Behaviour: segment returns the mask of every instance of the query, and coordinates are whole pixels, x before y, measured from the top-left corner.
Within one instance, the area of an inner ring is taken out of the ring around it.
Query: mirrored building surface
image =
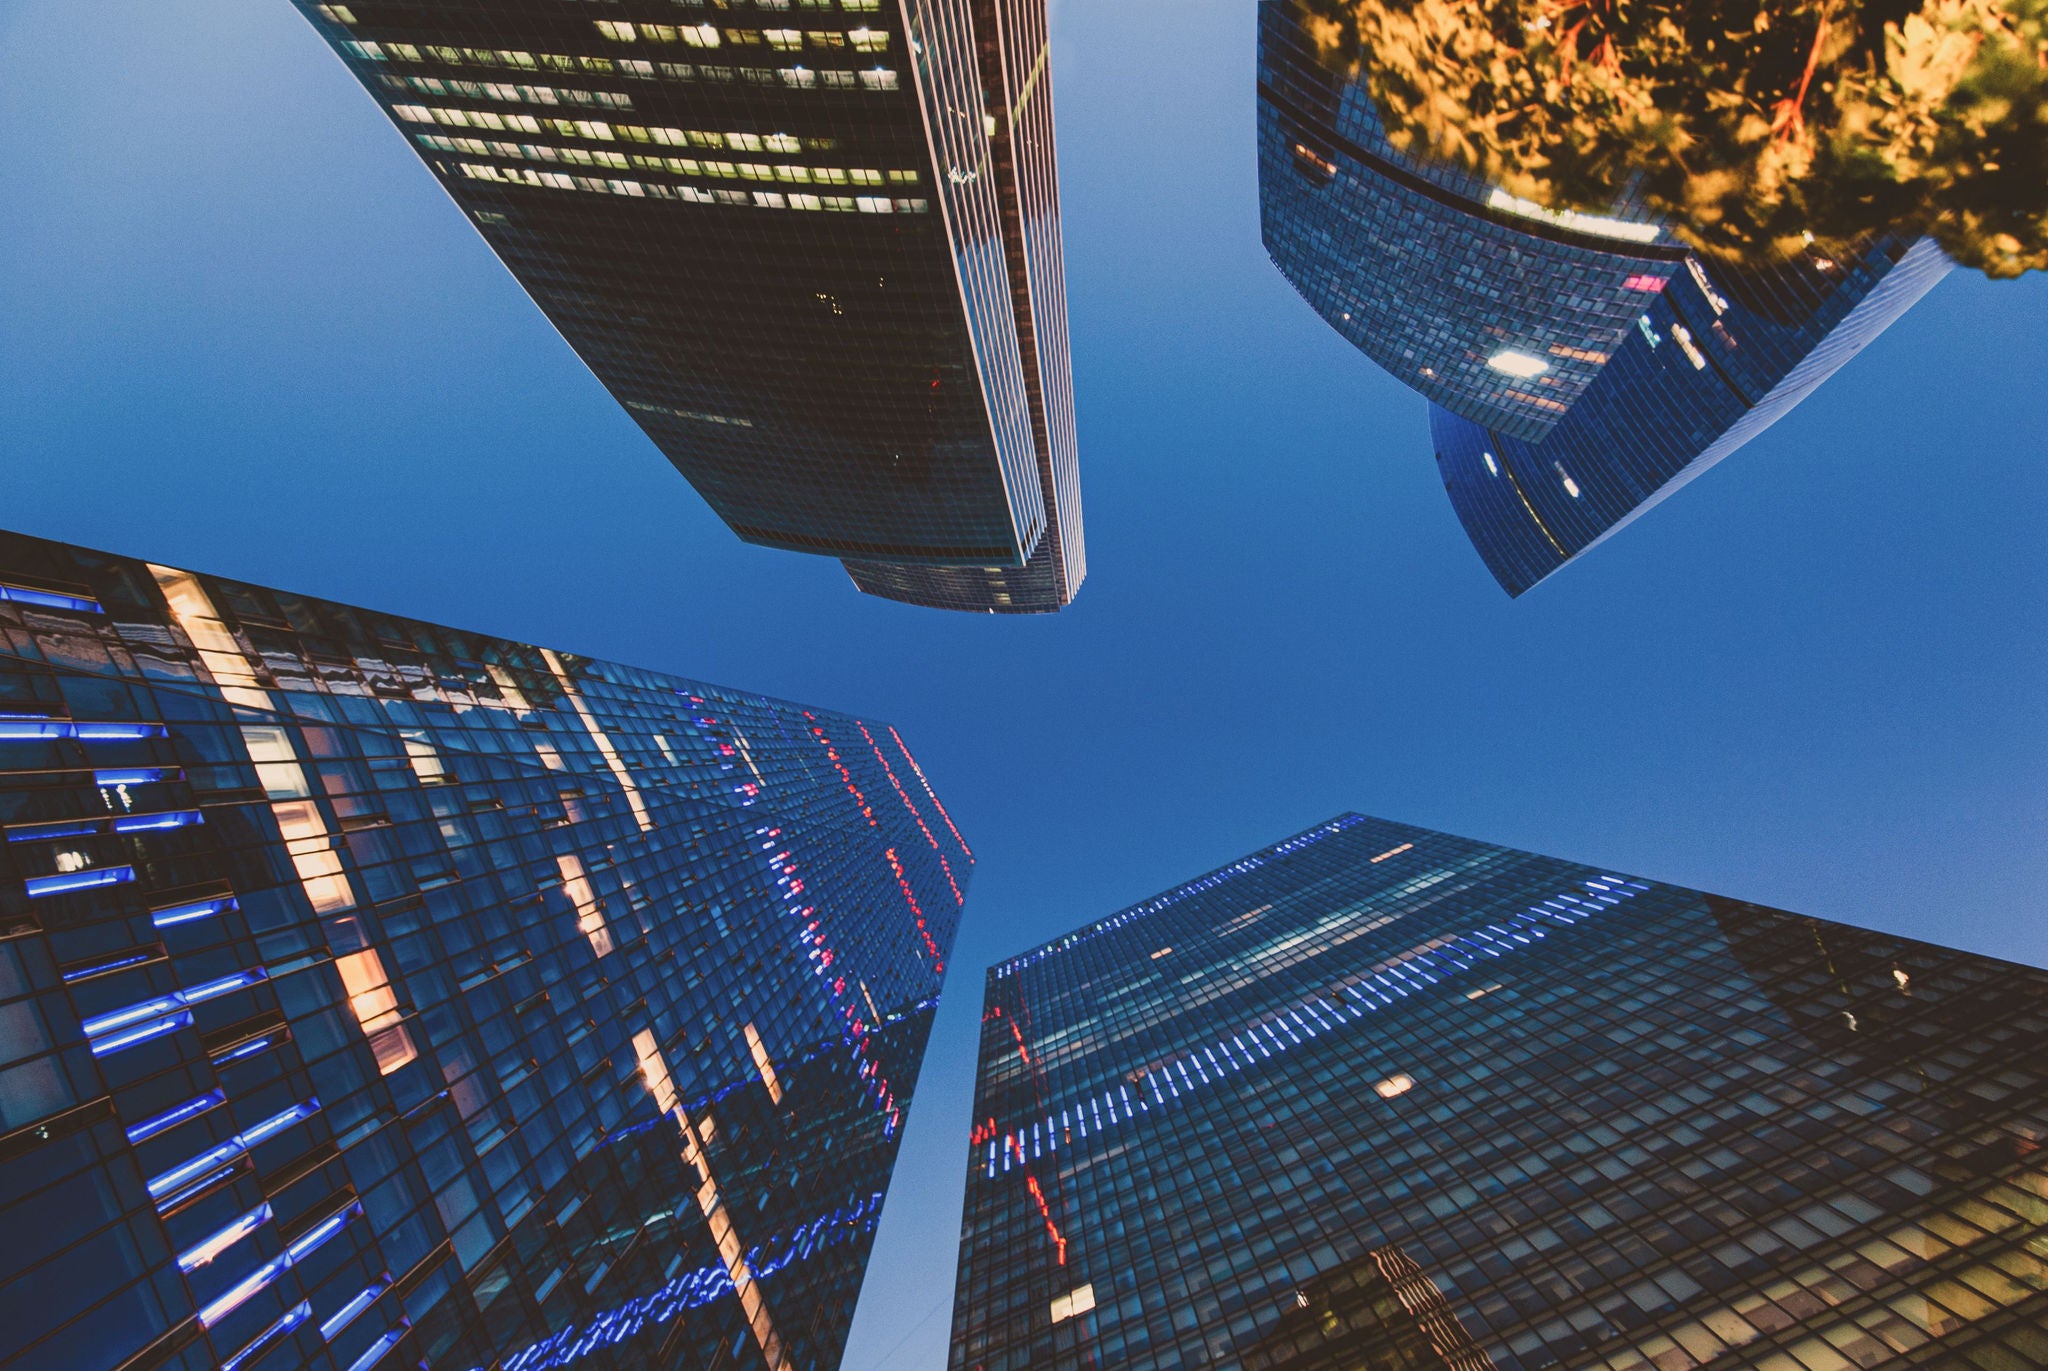
[[[987,981],[952,1356],[955,1371],[1227,1367],[1256,1371],[1639,1371],[2043,1366],[2048,1347],[2048,972],[1349,813],[991,968]]]
[[[0,534],[0,1232],[0,1362],[20,1371],[423,1367],[827,1371],[838,1363],[974,860],[897,731],[879,722],[57,543]]]
[[[297,4],[581,358],[733,530],[747,542],[843,558],[861,590],[913,603],[990,612],[1044,612],[1067,604],[1085,575],[1043,0],[794,0],[783,3],[646,3],[577,9],[554,0],[376,0],[347,4]]]
[[[1363,80],[1345,80],[1318,59],[1296,0],[1261,0],[1258,114],[1262,237],[1275,264],[1306,301],[1347,340],[1429,401],[1434,452],[1460,522],[1498,583],[1516,596],[1645,511],[1780,418],[1922,296],[1949,268],[1933,242],[1881,235],[1841,261],[1816,251],[1742,271],[1701,259],[1630,203],[1603,214],[1550,212],[1456,169],[1409,156],[1390,143]]]

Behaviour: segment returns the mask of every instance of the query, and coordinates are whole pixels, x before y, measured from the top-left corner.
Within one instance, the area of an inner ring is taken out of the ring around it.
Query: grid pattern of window
[[[1048,582],[1054,609],[1070,600],[1081,567],[1078,493],[1049,118],[1019,127],[1032,102],[1049,109],[1042,0],[677,0],[647,0],[577,16],[550,0],[501,0],[464,8],[391,0],[344,5],[296,1],[560,331],[652,439],[743,540],[851,559],[861,588],[943,607],[1009,609],[990,587],[963,605],[957,581],[989,565]],[[1036,82],[1004,84],[1011,59]],[[1044,174],[1020,177],[1015,165],[1036,156]],[[1037,46],[1010,52],[1021,29]]]
[[[837,1364],[974,860],[916,762],[887,724],[11,534],[0,538],[0,1055],[0,1360],[21,1371],[376,1367],[829,1368]]]
[[[1208,1367],[1295,1371],[1349,1368],[1829,1371],[1933,1365],[2015,1371],[2048,1361],[2048,973],[1394,823],[1347,814],[989,971],[953,1343],[955,1371]]]
[[[1435,451],[1456,512],[1492,574],[1515,596],[1709,467],[1789,410],[1930,288],[1948,266],[1933,244],[1886,235],[1839,262],[1816,251],[1746,272],[1705,264],[1627,203],[1610,215],[1558,214],[1516,199],[1457,170],[1411,158],[1390,146],[1363,81],[1341,79],[1317,59],[1296,0],[1263,0],[1260,9],[1260,189],[1263,238],[1276,265],[1315,310],[1354,345],[1429,400]]]

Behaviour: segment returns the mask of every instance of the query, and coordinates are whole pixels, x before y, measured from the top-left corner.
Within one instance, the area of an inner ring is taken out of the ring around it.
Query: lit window
[[[1490,474],[1496,476],[1500,475],[1494,454],[1489,450],[1483,450],[1482,455],[1485,465]]]
[[[1559,462],[1553,462],[1553,467],[1559,477],[1564,489],[1569,496],[1575,499],[1580,497],[1581,489],[1572,477],[1567,473]]]
[[[388,1075],[415,1059],[418,1055],[399,1013],[397,998],[375,949],[367,948],[335,958],[334,964],[343,981],[353,1011],[369,1041],[381,1075]]]
[[[752,1057],[773,1102],[779,1105],[783,1096],[783,1091],[764,1042],[754,1024],[750,1022],[743,1029]]]
[[[1705,355],[1697,345],[1690,331],[1682,324],[1674,323],[1671,327],[1672,336],[1676,339],[1688,359],[1696,370],[1703,370],[1707,364]]]
[[[1702,265],[1695,258],[1687,257],[1687,265],[1696,284],[1717,315],[1724,313],[1729,307],[1728,301],[1715,288]]]
[[[557,864],[565,892],[576,909],[578,927],[590,943],[595,955],[601,958],[614,951],[614,945],[596,897],[580,858],[572,853],[557,856]]]
[[[599,20],[594,23],[601,36],[619,42],[633,42],[636,37],[634,26],[626,22]]]
[[[635,1033],[633,1043],[643,1078],[661,1113],[666,1115],[678,1105],[678,1096],[654,1034],[646,1029]]]
[[[1538,358],[1516,350],[1508,349],[1496,353],[1488,359],[1487,365],[1491,368],[1513,377],[1524,379],[1536,377],[1550,370],[1548,363]]]
[[[1058,1323],[1091,1311],[1096,1304],[1092,1283],[1079,1286],[1068,1293],[1055,1298],[1051,1303],[1050,1309],[1052,1322]]]
[[[1162,958],[1172,953],[1173,949],[1171,946],[1166,946],[1157,950],[1150,954],[1150,959],[1157,960]]]
[[[449,780],[449,774],[440,759],[437,751],[427,739],[423,730],[404,730],[402,736],[411,767],[420,781],[425,784],[439,784]]]
[[[1555,210],[1496,188],[1488,196],[1487,207],[1523,217],[1542,221],[1580,232],[1641,243],[1655,242],[1660,232],[1658,225],[1633,222],[1571,210]]]
[[[1375,1084],[1373,1088],[1381,1098],[1390,1099],[1406,1093],[1414,1087],[1415,1082],[1411,1075],[1401,1073],[1389,1077]]]
[[[323,16],[334,22],[346,25],[352,25],[357,22],[355,17],[348,7],[343,5],[321,4],[319,8]]]

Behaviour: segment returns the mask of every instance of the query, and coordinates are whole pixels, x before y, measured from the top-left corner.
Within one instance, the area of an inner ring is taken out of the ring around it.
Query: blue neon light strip
[[[312,1316],[310,1301],[302,1301],[299,1305],[288,1311],[243,1348],[221,1364],[220,1371],[238,1371]]]
[[[1437,939],[1343,983],[1349,994],[1341,1007],[1318,995],[1273,1013],[1225,1038],[1174,1059],[1172,1075],[1162,1068],[1145,1072],[1139,1099],[1133,1103],[1129,1086],[1121,1084],[1004,1134],[999,1144],[991,1139],[984,1165],[985,1180],[1058,1149],[1070,1129],[1080,1138],[1088,1137],[1091,1117],[1098,1133],[1157,1107],[1163,1107],[1227,1075],[1267,1061],[1316,1036],[1442,983],[1444,978],[1478,967],[1484,959],[1509,955],[1562,927],[1571,927],[1648,889],[1647,884],[1614,875],[1581,882],[1583,894],[1561,893],[1499,923]]]
[[[270,1285],[296,1262],[335,1236],[349,1221],[363,1213],[359,1202],[350,1205],[291,1244],[287,1251],[261,1265],[197,1313],[202,1326],[211,1328],[256,1294]],[[269,1207],[266,1203],[259,1212],[269,1218]]]
[[[255,985],[267,979],[267,971],[259,966],[210,981],[181,992],[184,1003],[195,1004]]]
[[[95,600],[91,598],[0,584],[0,601],[8,601],[47,607],[77,610],[95,614],[105,613],[102,606]]]
[[[320,1325],[322,1338],[330,1342],[389,1288],[392,1282],[388,1274],[380,1278],[354,1297],[333,1315]]]
[[[92,1056],[103,1056],[177,1031],[192,1024],[193,1020],[190,1012],[182,1010],[157,1020],[116,1032],[108,1037],[92,1039],[89,1044]]]
[[[388,1331],[376,1341],[350,1366],[349,1371],[367,1371],[383,1358],[404,1336],[409,1323]]]
[[[177,1257],[180,1270],[188,1274],[208,1264],[216,1257],[254,1232],[273,1217],[272,1207],[267,1202],[241,1215]]]
[[[69,984],[130,967],[147,963],[159,959],[160,953],[154,948],[121,956],[107,961],[75,968],[62,974],[63,983]]]
[[[112,822],[112,830],[117,833],[162,830],[202,824],[206,821],[202,812],[197,810],[181,810],[117,817]]]
[[[28,897],[36,898],[79,890],[130,882],[136,878],[131,866],[119,866],[27,878],[25,883]]]
[[[80,825],[58,826],[38,826],[31,828],[10,830],[7,835],[8,843],[21,843],[73,837],[92,836],[100,831],[97,821]]]
[[[234,1137],[210,1148],[147,1182],[148,1192],[163,1205],[167,1195],[186,1186],[188,1182],[232,1160],[292,1126],[313,1116],[322,1108],[317,1098],[309,1098],[253,1125]],[[150,1129],[150,1133],[160,1132],[221,1103],[221,1092],[215,1091],[137,1126]],[[130,1141],[137,1140],[132,1129]]]
[[[267,970],[255,967],[181,991],[176,991],[86,1019],[82,1024],[94,1055],[99,1056],[146,1039],[122,1033],[115,1038],[105,1037],[129,1024],[156,1016],[166,1016],[153,1027],[167,1033],[182,1025],[173,1021],[191,1022],[191,1015],[173,1012],[267,980]]]
[[[165,726],[159,723],[80,722],[66,719],[18,716],[0,719],[0,741],[42,741],[71,738],[84,741],[148,739],[168,736]]]
[[[152,923],[154,927],[165,928],[214,916],[239,907],[232,897],[206,900],[152,911]]]
[[[250,1057],[269,1049],[274,1045],[273,1040],[268,1034],[241,1044],[209,1059],[212,1065],[217,1068],[238,1060]]]
[[[95,785],[103,787],[109,787],[155,783],[178,778],[179,768],[146,767],[114,770],[99,770],[94,773]]]
[[[230,1140],[214,1146],[149,1180],[146,1184],[151,1197],[158,1199],[183,1188],[191,1181],[220,1167],[241,1155],[245,1150],[237,1140]]]
[[[578,1324],[526,1348],[503,1362],[503,1371],[560,1371],[594,1351],[626,1342],[646,1328],[666,1323],[678,1314],[735,1293],[730,1276],[723,1263],[713,1263],[682,1274],[651,1294],[631,1299],[583,1324]],[[745,1253],[746,1265],[759,1281],[823,1249],[857,1239],[874,1230],[883,1197],[878,1193],[813,1221],[774,1242],[774,1256],[763,1259],[767,1244]]]
[[[136,1123],[126,1129],[126,1136],[131,1144],[139,1143],[219,1106],[226,1100],[223,1092],[216,1089]]]
[[[317,1224],[287,1246],[286,1253],[290,1263],[296,1264],[335,1236],[351,1221],[364,1212],[359,1201],[351,1204]]]

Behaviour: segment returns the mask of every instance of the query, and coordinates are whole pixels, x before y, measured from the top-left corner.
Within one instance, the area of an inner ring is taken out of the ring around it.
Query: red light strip
[[[866,817],[871,826],[878,826],[871,807],[862,792],[856,784],[829,737],[815,725],[810,732],[820,741],[849,792],[853,795],[860,808],[860,812]],[[806,710],[805,717],[815,722],[815,716]]]
[[[894,728],[890,726],[889,731],[899,750],[903,754],[965,855],[973,861],[973,855],[922,771]]]
[[[1065,1265],[1067,1243],[1052,1218],[1047,1201],[1035,1177],[1027,1175],[1026,1180],[1029,1191],[1035,1200],[1046,1225],[1050,1237],[1056,1247],[1059,1265]]]
[[[964,907],[964,895],[959,888],[948,863],[936,840],[864,723],[856,720],[857,725],[892,785],[940,861],[958,905]]]
[[[894,848],[885,849],[885,854],[907,903],[913,914],[917,930],[933,957],[935,973],[942,974],[944,970],[942,955],[927,928],[926,921]]]

